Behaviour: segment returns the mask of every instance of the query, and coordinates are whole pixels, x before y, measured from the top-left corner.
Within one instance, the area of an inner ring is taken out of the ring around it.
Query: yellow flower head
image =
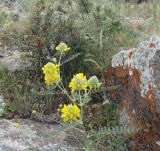
[[[73,123],[73,122],[78,120],[80,117],[80,111],[79,107],[75,104],[74,105],[70,104],[66,105],[67,104],[63,105],[63,106],[60,111],[61,113],[61,117],[64,122],[68,122]]]
[[[66,46],[68,45],[62,42],[56,47],[57,52],[58,51],[69,51],[70,49],[70,47]]]
[[[17,121],[15,124],[14,122],[14,127],[17,128],[21,127],[20,126],[20,125]]]
[[[49,62],[50,63],[48,63],[42,67],[43,72],[45,75],[44,80],[45,78],[45,83],[48,85],[52,85],[54,83],[58,83],[60,81],[60,77],[59,68],[58,64],[54,64]]]
[[[36,110],[32,110],[32,114],[36,114],[38,112]]]
[[[100,87],[101,85],[101,84],[96,76],[91,76],[93,77],[90,77],[88,81],[88,85],[90,89],[95,89]]]
[[[69,87],[70,87],[72,92],[76,91],[77,90],[86,90],[88,85],[88,82],[86,77],[83,73],[79,73],[75,75],[74,75],[70,83],[69,82]]]

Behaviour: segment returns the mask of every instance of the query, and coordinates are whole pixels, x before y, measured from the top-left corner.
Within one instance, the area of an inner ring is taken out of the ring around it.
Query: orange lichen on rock
[[[154,92],[152,91],[152,87],[153,86],[149,85],[149,90],[146,95],[145,97],[141,95],[141,75],[140,71],[135,68],[133,68],[129,67],[125,68],[119,66],[117,67],[110,67],[105,71],[103,76],[105,80],[106,87],[112,86],[115,85],[119,85],[119,87],[113,91],[109,91],[107,92],[110,100],[111,100],[115,103],[119,104],[119,113],[123,113],[125,108],[128,117],[126,118],[122,118],[122,123],[123,123],[134,126],[138,126],[143,129],[137,134],[131,136],[131,151],[150,151],[148,150],[156,151],[160,150],[160,146],[156,145],[156,141],[160,140],[160,117],[157,111],[154,98]],[[130,71],[132,71],[132,74],[129,74]]]
[[[142,126],[143,124],[143,128],[139,133],[132,135],[131,140],[132,138],[132,142],[133,142],[131,146],[132,150],[133,151],[158,151],[160,150],[160,146],[155,143],[160,139],[160,135],[159,128],[157,124],[157,122],[158,124],[160,119],[158,114],[157,114],[153,117],[152,122],[153,123],[148,123],[148,122],[143,116],[143,119],[139,120],[139,122]]]
[[[121,78],[123,74],[123,70],[122,66],[118,66],[115,71],[116,71],[116,76],[120,78]]]
[[[149,48],[156,48],[155,44],[151,43],[149,44]]]
[[[139,85],[141,81],[140,77],[141,75],[141,74],[137,69],[133,69],[135,70],[132,70],[134,78],[136,82],[136,84],[138,84]]]
[[[152,90],[151,90],[147,92],[146,96],[146,100],[151,112],[152,112],[152,114],[157,112],[156,105],[154,101],[154,94]]]

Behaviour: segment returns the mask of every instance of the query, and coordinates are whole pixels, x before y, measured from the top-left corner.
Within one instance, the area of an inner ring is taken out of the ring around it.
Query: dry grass
[[[152,35],[159,35],[160,33],[160,25],[159,27],[160,18],[159,13],[160,15],[160,0],[150,0],[150,2],[137,5],[136,3],[129,3],[121,2],[121,0],[114,2],[112,1],[109,5],[122,16],[122,18],[126,19],[127,17],[129,20],[129,25],[134,28],[138,28],[143,34],[142,33],[142,38],[145,38]]]
[[[137,31],[138,31],[138,34],[140,34],[139,39],[136,40],[135,44],[136,46],[137,42],[141,41],[152,35],[159,35],[160,31],[160,25],[159,27],[160,17],[160,0],[147,0],[150,2],[146,3],[138,4],[134,2],[138,0],[130,0],[129,4],[124,1],[126,0],[102,0],[96,1],[98,0],[92,0],[92,4],[95,6],[101,5],[102,3],[104,8],[110,7],[113,11],[120,15],[122,20],[123,21],[129,25],[132,28]],[[34,10],[34,4],[39,0],[32,0],[24,1],[26,0],[21,0],[24,5],[23,5],[28,14],[32,14]],[[19,29],[23,28],[22,27],[26,27],[28,23],[27,20],[23,20],[17,24],[16,23],[17,28],[19,26],[21,26]],[[57,2],[53,0],[46,0],[49,8],[50,6],[54,7],[56,2],[57,5]],[[58,1],[59,4],[65,1],[67,2],[67,0],[62,0]],[[77,12],[75,11],[79,9],[75,6],[74,10],[72,11]]]

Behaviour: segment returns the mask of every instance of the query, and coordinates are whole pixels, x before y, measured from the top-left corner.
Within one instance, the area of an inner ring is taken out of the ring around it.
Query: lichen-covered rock
[[[38,123],[34,122],[30,120],[19,119],[19,126],[17,127],[16,128],[14,120],[8,120],[0,119],[0,151],[57,151],[61,150],[62,151],[77,151],[76,147],[71,146],[73,145],[74,140],[70,140],[67,133],[63,132],[59,133],[63,126],[59,125],[53,125]]]
[[[140,148],[135,148],[139,145],[138,141],[141,140],[142,146],[145,147],[141,150],[149,150],[150,147],[154,151],[160,150],[160,146],[156,144],[160,139],[160,37],[152,37],[147,41],[142,42],[137,48],[131,49],[127,51],[122,51],[115,55],[112,60],[111,64],[104,73],[105,82],[107,87],[113,86],[117,86],[117,89],[107,91],[109,95],[110,100],[119,104],[120,118],[120,123],[125,124],[130,124],[142,127],[144,128],[141,133],[135,136],[133,140],[135,140],[137,145],[134,146],[134,150],[138,150]]]

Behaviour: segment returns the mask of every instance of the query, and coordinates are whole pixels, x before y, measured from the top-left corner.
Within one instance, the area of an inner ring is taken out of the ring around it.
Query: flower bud
[[[100,87],[101,85],[101,84],[96,76],[91,76],[93,77],[90,77],[88,81],[88,85],[90,89],[95,89]]]

